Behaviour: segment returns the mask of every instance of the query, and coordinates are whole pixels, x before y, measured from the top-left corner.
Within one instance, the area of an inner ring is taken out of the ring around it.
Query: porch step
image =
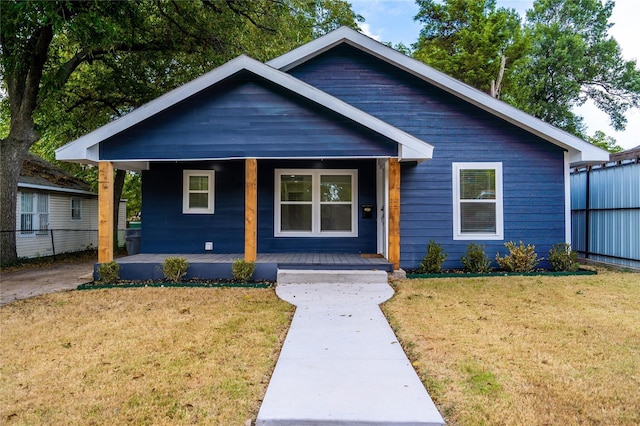
[[[387,272],[378,270],[309,270],[287,269],[278,269],[277,274],[277,284],[339,284],[343,283],[356,284],[377,284],[381,283],[385,284],[389,281]]]

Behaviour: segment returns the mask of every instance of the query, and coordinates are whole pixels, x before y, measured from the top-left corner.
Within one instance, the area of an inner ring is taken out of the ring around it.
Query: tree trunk
[[[10,134],[8,137],[0,141],[0,257],[0,264],[5,265],[13,263],[17,261],[16,241],[17,215],[17,185],[23,162],[28,152],[28,150],[32,142],[17,140]]]

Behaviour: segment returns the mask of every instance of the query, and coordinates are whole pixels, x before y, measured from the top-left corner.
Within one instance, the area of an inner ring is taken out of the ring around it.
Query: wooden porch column
[[[99,162],[99,169],[98,211],[98,263],[105,263],[113,261],[113,253],[114,239],[113,226],[114,214],[113,210],[114,196],[114,168],[112,162]]]
[[[245,159],[245,233],[244,260],[250,262],[255,262],[257,255],[257,160],[254,158]]]
[[[400,165],[397,158],[389,158],[388,177],[389,182],[388,201],[388,261],[393,264],[394,270],[400,269]]]

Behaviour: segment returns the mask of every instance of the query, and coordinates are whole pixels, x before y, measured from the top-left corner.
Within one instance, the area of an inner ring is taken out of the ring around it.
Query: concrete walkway
[[[256,425],[440,425],[444,422],[402,349],[378,305],[393,296],[393,290],[387,283],[387,273],[382,271],[301,271],[297,276],[295,270],[279,276],[276,291],[279,297],[297,306],[293,320],[256,421]]]

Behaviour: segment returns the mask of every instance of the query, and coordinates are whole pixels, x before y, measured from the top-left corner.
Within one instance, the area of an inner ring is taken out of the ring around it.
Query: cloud
[[[377,41],[381,41],[382,40],[381,35],[377,34],[374,34],[371,30],[371,26],[367,23],[360,23],[359,25],[362,31],[362,33],[372,38]]]

